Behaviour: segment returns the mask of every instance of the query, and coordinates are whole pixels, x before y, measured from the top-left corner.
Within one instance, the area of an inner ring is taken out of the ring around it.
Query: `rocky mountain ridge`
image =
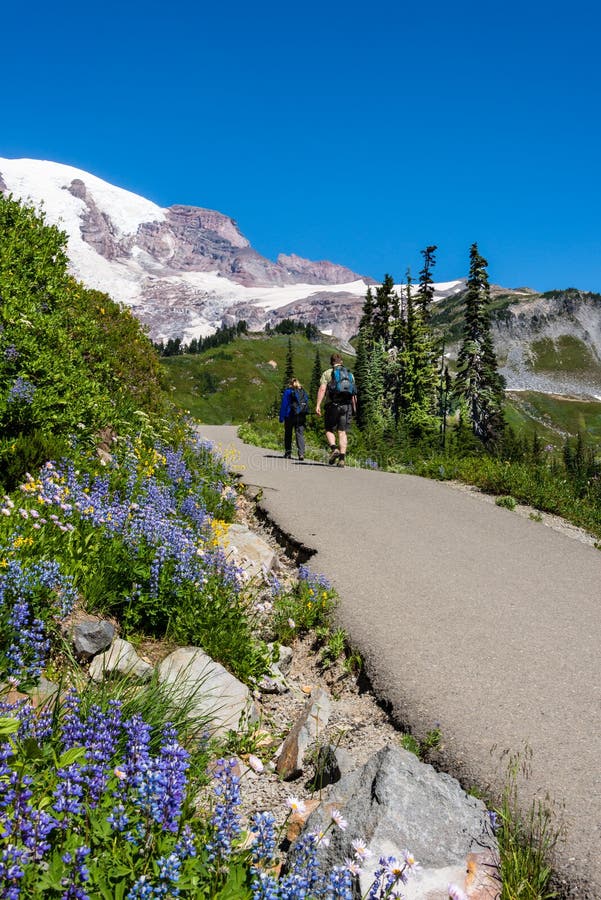
[[[114,186],[93,175],[70,166],[38,160],[0,159],[0,190],[44,209],[48,223],[56,224],[68,233],[68,252],[73,273],[88,286],[105,291],[115,299],[130,306],[155,339],[181,337],[186,340],[210,333],[221,324],[244,318],[256,329],[290,315],[313,321],[324,331],[348,340],[355,332],[367,286],[375,280],[329,261],[311,261],[294,254],[280,254],[274,262],[254,250],[233,219],[217,211],[179,204],[164,209],[144,198]],[[459,289],[461,281],[440,285],[440,296]]]
[[[290,252],[270,261],[254,250],[234,219],[217,211],[178,204],[165,209],[144,198],[71,166],[37,160],[0,159],[0,190],[43,209],[48,222],[59,225],[68,235],[68,252],[73,274],[88,286],[104,291],[130,307],[155,340],[181,336],[185,341],[211,333],[223,323],[232,324],[243,317],[254,330],[287,317],[315,324],[321,331],[347,341],[357,332],[366,290],[375,280],[329,261],[310,261]],[[509,388],[601,398],[601,296],[572,290],[540,294],[528,288],[508,289],[494,286],[492,290],[495,347]],[[452,357],[458,336],[464,279],[436,285],[436,320],[447,333]]]

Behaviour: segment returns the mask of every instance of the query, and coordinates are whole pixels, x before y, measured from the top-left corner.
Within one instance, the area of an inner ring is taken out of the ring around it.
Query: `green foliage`
[[[74,432],[90,437],[108,423],[118,428],[138,408],[159,412],[163,402],[158,380],[158,361],[139,324],[128,311],[123,311],[104,294],[84,289],[67,274],[66,236],[55,227],[45,225],[42,216],[10,199],[0,197],[0,456],[15,438],[42,434],[67,435]]]
[[[305,579],[300,578],[292,588],[276,597],[274,604],[274,617],[273,624],[277,639],[283,643],[290,643],[293,638],[306,632],[321,627],[329,627],[333,611],[337,604],[337,594],[332,588],[313,576]]]
[[[549,803],[535,798],[524,816],[519,798],[519,781],[529,777],[529,763],[531,752],[527,751],[523,754],[514,754],[509,758],[506,781],[500,806],[496,810],[498,821],[498,836],[502,890],[501,895],[502,900],[550,900],[558,895],[552,887],[551,857],[562,831],[554,824],[553,812]]]
[[[26,435],[20,434],[13,438],[0,443],[0,488],[7,492],[13,491],[24,479],[27,472],[37,471],[46,460],[60,458],[67,453],[68,445],[65,437],[39,431],[35,431]]]
[[[498,372],[491,334],[489,305],[490,293],[486,261],[479,253],[475,242],[470,249],[470,269],[465,297],[465,318],[462,342],[457,360],[457,374],[454,387],[455,396],[464,404],[474,434],[487,445],[500,438],[504,425],[502,410],[504,395],[504,379]]]
[[[516,499],[509,495],[499,497],[495,500],[495,504],[500,507],[513,511],[516,507],[517,504]]]
[[[200,646],[213,658],[222,662],[243,682],[251,684],[257,681],[267,672],[270,662],[269,652],[265,644],[256,640],[247,604],[233,586],[218,575],[211,575],[206,579],[201,592],[192,588],[177,588],[162,593],[163,612],[170,614],[166,629],[167,636],[178,644]]]
[[[423,739],[419,740],[409,733],[404,733],[401,737],[401,746],[406,750],[414,754],[422,761],[428,761],[432,754],[440,748],[442,743],[442,734],[439,728],[437,727],[428,731]]]

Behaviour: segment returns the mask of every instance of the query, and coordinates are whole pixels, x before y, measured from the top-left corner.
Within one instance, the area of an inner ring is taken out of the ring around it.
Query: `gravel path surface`
[[[390,703],[396,720],[419,736],[434,727],[441,728],[445,748],[441,765],[464,782],[499,789],[503,781],[502,753],[520,751],[526,744],[532,751],[532,772],[522,787],[523,802],[548,794],[563,810],[566,835],[558,856],[558,871],[575,886],[574,896],[601,898],[601,770],[597,740],[601,732],[601,681],[599,677],[601,553],[581,541],[442,483],[410,476],[284,460],[273,451],[242,445],[233,427],[200,426],[202,435],[237,451],[244,482],[263,488],[261,506],[283,531],[318,551],[309,565],[331,579],[341,595],[339,620],[363,655],[376,695]]]

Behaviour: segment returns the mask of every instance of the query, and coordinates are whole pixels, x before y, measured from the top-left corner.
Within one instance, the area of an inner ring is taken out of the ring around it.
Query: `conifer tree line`
[[[463,335],[457,361],[457,376],[452,379],[445,361],[445,338],[436,334],[432,326],[432,305],[434,298],[433,270],[436,262],[437,245],[430,245],[421,251],[423,262],[417,284],[413,282],[409,270],[404,284],[396,286],[388,273],[375,291],[368,287],[359,329],[355,375],[359,397],[357,423],[362,430],[378,434],[402,433],[412,442],[438,434],[444,447],[449,408],[459,409],[458,428],[468,430],[485,445],[492,445],[501,438],[504,429],[503,408],[505,382],[498,369],[493,347],[490,320],[490,292],[486,262],[474,242],[470,250],[470,266],[465,295]]]
[[[197,354],[209,349],[232,342],[242,334],[248,334],[248,328],[246,320],[241,320],[234,325],[230,326],[222,325],[216,332],[206,337],[194,338],[187,344],[183,342],[181,338],[170,338],[166,342],[162,341],[153,343],[155,348],[160,356],[165,357],[176,356],[182,354]]]

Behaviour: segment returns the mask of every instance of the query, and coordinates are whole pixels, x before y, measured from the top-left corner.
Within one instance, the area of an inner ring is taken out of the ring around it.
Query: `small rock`
[[[308,747],[324,729],[329,719],[330,711],[330,699],[326,691],[319,687],[307,702],[299,718],[283,743],[276,767],[277,774],[286,781],[301,775],[304,755]]]
[[[89,659],[110,647],[115,635],[115,628],[113,624],[102,619],[88,618],[74,625],[71,633],[71,637],[75,650],[79,655]]]
[[[143,681],[149,680],[153,672],[152,666],[140,659],[131,644],[123,639],[117,638],[106,652],[95,656],[90,665],[89,670],[90,677],[95,681],[100,682],[106,675],[117,672],[135,677]]]
[[[291,648],[285,645],[272,643],[268,643],[267,647],[271,655],[274,655],[277,651],[277,659],[274,664],[279,672],[285,675],[290,671],[293,657],[293,652]]]
[[[210,658],[201,648],[191,647],[183,647],[173,652],[160,663],[158,671],[160,682],[172,687],[172,699],[187,707],[190,719],[207,720],[207,730],[214,734],[225,734],[229,730],[238,730],[242,718],[252,722],[258,720],[258,714],[247,687],[239,681],[221,665]]]
[[[263,676],[258,685],[259,691],[268,694],[281,694],[289,692],[289,687],[283,675],[279,672],[275,666],[272,666],[269,675]]]
[[[277,565],[277,556],[273,549],[261,538],[249,529],[246,525],[238,524],[232,524],[228,529],[221,541],[226,557],[242,567],[245,571],[249,578],[259,576],[274,569]]]

